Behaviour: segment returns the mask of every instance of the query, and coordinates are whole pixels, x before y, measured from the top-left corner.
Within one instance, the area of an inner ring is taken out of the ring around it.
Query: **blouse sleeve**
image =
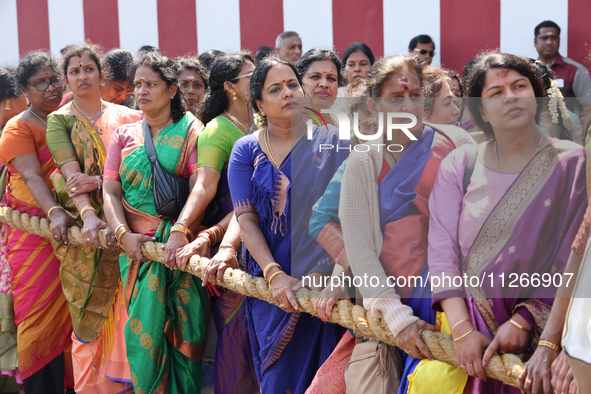
[[[463,176],[467,159],[466,149],[460,148],[449,155],[442,162],[429,199],[429,207],[430,213],[428,242],[429,268],[431,277],[444,275],[452,277],[461,276],[460,269],[460,259],[461,253],[458,234],[463,197]],[[452,287],[448,288],[441,287],[433,290],[433,305],[443,299],[464,296],[463,288]]]
[[[203,133],[198,140],[198,167],[210,167],[215,169],[221,173],[224,166],[230,156],[234,142],[231,133],[220,120],[214,119],[207,126]]]
[[[0,159],[3,165],[11,168],[14,166],[10,163],[14,158],[28,154],[36,156],[37,152],[34,135],[24,122],[13,119],[8,122],[2,132],[0,140]]]
[[[69,162],[78,161],[78,157],[71,140],[70,131],[73,126],[73,117],[69,115],[52,113],[47,118],[47,131],[46,135],[48,147],[55,159],[56,166],[60,168],[65,164]]]
[[[106,157],[106,161],[104,169],[104,180],[111,180],[121,182],[121,179],[119,174],[119,170],[121,163],[121,154],[124,147],[122,143],[123,129],[124,131],[125,126],[119,126],[113,133],[108,148]]]
[[[322,229],[329,223],[335,223],[340,225],[340,221],[338,217],[339,201],[340,197],[342,177],[346,166],[347,161],[345,160],[339,167],[327,186],[325,193],[320,198],[313,206],[309,226],[309,234],[315,239],[317,239]]]
[[[229,163],[228,172],[228,182],[230,187],[230,191],[235,213],[237,217],[244,213],[257,213],[251,203],[253,192],[252,176],[254,171],[253,162],[251,157],[252,153],[251,142],[252,138],[247,137],[238,141],[233,148]]]

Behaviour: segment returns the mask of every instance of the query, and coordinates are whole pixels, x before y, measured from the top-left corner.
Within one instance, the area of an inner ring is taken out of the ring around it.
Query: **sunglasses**
[[[429,54],[430,57],[434,57],[435,53],[433,50],[429,51],[428,50],[415,48],[415,49],[412,50],[420,53],[420,55],[424,55]]]
[[[251,72],[250,73],[239,76],[237,76],[234,80],[243,78],[247,77],[251,77],[253,73],[253,71]]]
[[[44,81],[33,84],[28,83],[29,86],[35,86],[38,91],[44,91],[48,89],[50,83],[53,87],[58,88],[63,87],[63,82],[59,79],[55,79],[50,82],[45,81]]]

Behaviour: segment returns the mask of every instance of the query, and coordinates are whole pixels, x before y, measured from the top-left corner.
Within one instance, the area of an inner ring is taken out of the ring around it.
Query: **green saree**
[[[136,393],[198,393],[201,388],[201,355],[205,342],[209,308],[209,300],[199,278],[180,271],[174,271],[157,262],[138,263],[131,260],[126,254],[122,254],[119,260],[129,314],[129,321],[125,329],[125,335],[132,380]],[[153,235],[158,242],[167,242],[174,221],[166,218],[159,218],[155,209],[152,182],[152,169],[142,142],[133,148],[114,147],[119,136],[114,136],[109,155],[117,148],[122,155],[119,173],[124,198],[123,202],[129,227],[133,232]],[[161,131],[153,139],[158,158],[163,168],[168,172],[186,176],[185,170],[189,154],[195,147],[198,134],[204,127],[188,112],[182,119]],[[141,122],[126,128],[138,127],[135,132],[139,140],[141,133]],[[107,173],[113,170],[107,164]],[[201,125],[199,129],[192,123]]]

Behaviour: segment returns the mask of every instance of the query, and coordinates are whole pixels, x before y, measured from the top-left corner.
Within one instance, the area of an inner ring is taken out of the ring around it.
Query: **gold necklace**
[[[74,108],[80,117],[82,117],[80,113],[80,112],[90,121],[89,125],[93,128],[101,135],[103,131],[102,127],[98,126],[95,127],[95,124],[99,117],[101,117],[104,111],[104,104],[102,100],[101,101],[101,106],[99,115],[93,121],[91,117],[90,117],[79,107],[75,101],[76,100],[72,100],[73,104],[75,108]]]
[[[270,141],[269,134],[270,133],[268,128],[266,128],[266,133],[263,139],[265,143],[267,151],[269,152],[269,158],[271,162],[274,166],[278,168],[278,165],[275,159],[272,149],[270,145]]]
[[[37,114],[33,111],[32,107],[29,107],[29,112],[31,112],[31,113],[45,124],[46,127],[47,125],[47,124],[45,120],[44,120]]]
[[[502,172],[501,171],[498,159],[497,142],[495,139],[494,150],[495,148],[495,155],[498,172]],[[540,131],[540,139],[536,150],[532,158],[535,157],[539,150],[542,142],[543,135]]]
[[[227,112],[227,110],[223,112],[230,118],[230,120],[236,124],[236,123],[240,126],[239,129],[244,135],[248,135],[248,131],[242,123],[235,117]],[[242,130],[240,130],[241,127]]]

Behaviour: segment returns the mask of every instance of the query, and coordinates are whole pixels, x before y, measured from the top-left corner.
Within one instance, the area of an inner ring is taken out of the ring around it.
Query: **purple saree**
[[[461,210],[467,209],[466,198],[470,192],[463,196],[462,181],[468,149],[456,150],[443,163],[432,193],[429,239],[430,273],[432,277],[443,275],[485,278],[479,286],[449,287],[433,290],[433,308],[439,308],[439,300],[464,296],[474,327],[489,338],[493,338],[499,327],[517,313],[525,319],[540,333],[545,326],[556,289],[553,285],[545,287],[544,282],[526,283],[522,278],[541,277],[546,274],[553,278],[564,270],[572,244],[583,218],[587,205],[585,179],[585,158],[583,148],[572,143],[555,139],[540,151],[516,178],[488,215],[472,244],[463,245],[458,241],[469,226]],[[486,393],[519,393],[518,389],[504,385],[499,381],[489,379],[487,383],[471,377],[463,392]],[[456,209],[458,213],[455,224],[450,223]],[[471,185],[480,181],[472,178]],[[449,247],[443,247],[448,240]],[[465,255],[462,249],[470,251]]]

